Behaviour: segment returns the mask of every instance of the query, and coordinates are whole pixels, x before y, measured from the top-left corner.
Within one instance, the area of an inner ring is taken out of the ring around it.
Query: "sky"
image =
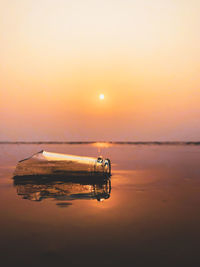
[[[188,140],[195,141],[200,140],[200,37],[199,33],[200,25],[200,0],[192,0],[72,0],[0,0],[0,141],[145,141],[184,141]],[[104,94],[104,99],[99,98],[99,94]]]

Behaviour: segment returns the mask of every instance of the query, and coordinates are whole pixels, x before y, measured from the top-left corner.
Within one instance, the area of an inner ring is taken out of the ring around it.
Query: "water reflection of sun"
[[[107,148],[112,146],[112,144],[107,142],[96,142],[92,144],[94,146],[100,148]]]

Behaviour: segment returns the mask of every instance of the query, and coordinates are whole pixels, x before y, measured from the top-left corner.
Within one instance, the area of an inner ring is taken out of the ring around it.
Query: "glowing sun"
[[[100,94],[99,97],[100,100],[104,100],[104,94]]]

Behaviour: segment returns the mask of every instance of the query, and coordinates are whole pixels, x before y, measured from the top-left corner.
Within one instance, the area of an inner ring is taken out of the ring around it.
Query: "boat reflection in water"
[[[111,181],[109,177],[107,178],[105,177],[102,179],[86,178],[67,178],[47,176],[42,177],[40,176],[36,176],[32,177],[13,177],[14,183],[15,188],[16,186],[17,194],[23,199],[27,199],[33,201],[41,201],[45,199],[52,199],[63,202],[59,204],[61,206],[65,204],[63,201],[68,201],[84,199],[84,200],[95,199],[101,201],[109,198],[111,191]],[[67,205],[71,205],[69,201]]]

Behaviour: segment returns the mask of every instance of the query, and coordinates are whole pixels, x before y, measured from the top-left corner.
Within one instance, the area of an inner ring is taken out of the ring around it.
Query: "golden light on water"
[[[113,146],[113,144],[105,142],[96,142],[92,144],[94,146],[100,148],[107,148]]]
[[[104,98],[104,94],[100,94],[99,96],[100,100],[104,100],[105,96]]]

